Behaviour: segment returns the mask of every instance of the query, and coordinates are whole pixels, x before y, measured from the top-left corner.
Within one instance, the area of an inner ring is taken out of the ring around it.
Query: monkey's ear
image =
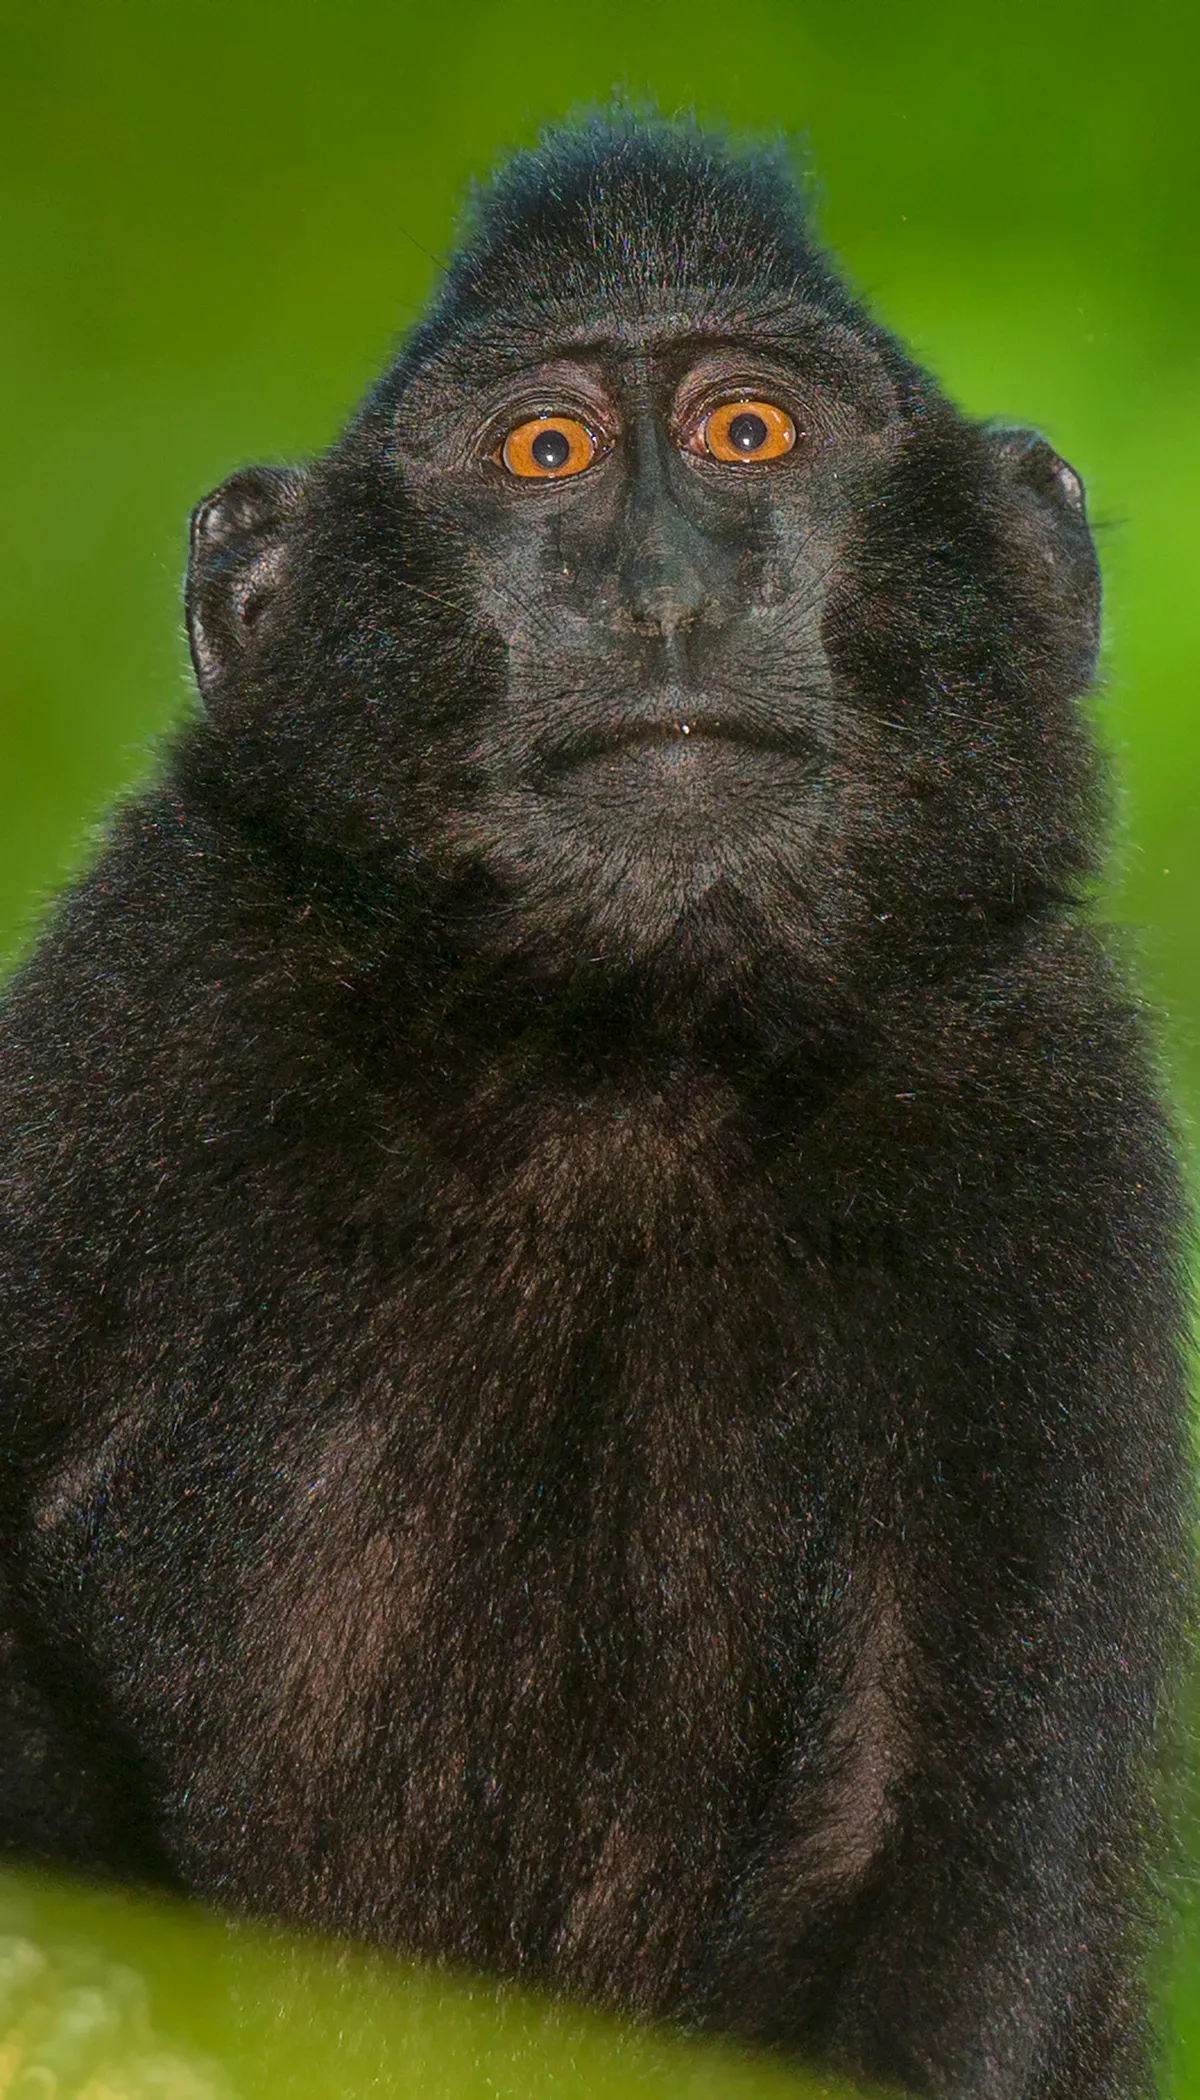
[[[1086,520],[1084,487],[1081,478],[1038,432],[1032,429],[994,426],[988,434],[1001,471],[1012,486],[1029,491],[1066,515]]]
[[[1092,675],[1099,634],[1100,586],[1099,567],[1086,513],[1084,489],[1081,478],[1037,431],[1021,428],[994,427],[986,433],[997,467],[1014,502],[1018,539],[1036,560],[1058,628],[1059,645],[1065,654],[1074,656],[1073,673],[1084,684]]]
[[[256,466],[236,473],[200,502],[192,513],[185,604],[190,648],[198,684],[207,708],[219,720],[235,701],[239,672],[245,664],[252,641],[269,616],[284,569],[289,529],[298,509],[306,475],[297,470]]]

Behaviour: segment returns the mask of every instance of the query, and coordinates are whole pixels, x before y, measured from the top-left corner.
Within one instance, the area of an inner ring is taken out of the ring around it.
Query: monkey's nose
[[[697,549],[688,544],[691,534],[682,520],[660,523],[631,550],[623,569],[623,605],[634,626],[644,633],[660,635],[670,643],[705,612],[709,598]]]
[[[673,641],[706,611],[710,598],[712,551],[705,536],[681,507],[672,479],[671,446],[652,415],[638,418],[630,433],[631,473],[617,563],[623,614],[638,630]]]
[[[684,632],[701,616],[705,601],[702,594],[686,595],[666,587],[646,591],[629,604],[633,623],[642,633],[662,637],[669,647],[680,642]]]

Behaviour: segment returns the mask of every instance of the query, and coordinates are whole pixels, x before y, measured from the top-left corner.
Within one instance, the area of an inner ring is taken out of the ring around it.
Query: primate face
[[[478,803],[460,819],[509,864],[575,861],[584,886],[623,890],[634,921],[660,932],[715,885],[738,886],[771,863],[802,883],[810,862],[835,853],[847,736],[825,629],[831,582],[845,553],[849,490],[876,480],[901,429],[890,382],[870,353],[819,316],[794,315],[788,336],[703,329],[674,313],[608,326],[580,321],[518,363],[470,345],[418,374],[399,407],[395,458],[426,517],[466,536],[472,617],[503,641],[504,695],[477,724]]]
[[[885,476],[905,431],[892,381],[869,347],[826,315],[800,307],[760,322],[685,308],[668,289],[658,314],[574,314],[540,337],[534,316],[503,345],[469,336],[416,370],[397,403],[391,459],[425,528],[463,549],[456,582],[474,628],[496,638],[501,665],[486,703],[472,710],[449,830],[543,926],[572,926],[595,951],[646,954],[696,939],[745,940],[750,918],[811,941],[845,913],[852,885],[840,881],[876,725],[848,689],[837,664],[838,583],[853,558],[859,508]]]

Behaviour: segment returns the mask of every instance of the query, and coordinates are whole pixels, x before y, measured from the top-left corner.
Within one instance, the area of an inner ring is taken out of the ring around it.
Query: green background
[[[1096,712],[1123,785],[1108,910],[1128,925],[1143,983],[1161,1009],[1184,1124],[1200,1099],[1200,718],[1196,703],[1200,322],[1200,15],[1169,0],[1018,0],[983,8],[925,0],[610,0],[598,10],[560,0],[252,0],[62,0],[38,8],[9,0],[0,29],[0,630],[0,956],[18,949],[45,897],[86,852],[104,808],[151,764],[152,743],[187,702],[179,606],[186,514],[196,498],[241,462],[299,457],[325,445],[429,292],[468,184],[547,121],[618,90],[806,145],[816,171],[820,225],[861,289],[969,411],[1035,422],[1084,475],[1107,578],[1104,676]],[[1177,2090],[1200,2089],[1200,1928],[1194,1919],[1169,1998]],[[1181,1904],[1189,1911],[1193,1875],[1180,1863]]]

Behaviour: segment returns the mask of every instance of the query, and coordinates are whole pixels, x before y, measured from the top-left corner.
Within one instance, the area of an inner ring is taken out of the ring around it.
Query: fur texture
[[[1103,799],[1079,700],[1093,674],[1098,582],[1078,481],[1040,438],[967,423],[846,291],[814,244],[783,164],[685,129],[619,118],[556,135],[502,172],[432,310],[330,455],[306,471],[248,470],[196,512],[188,610],[204,705],[9,990],[0,1053],[4,1633],[0,1840],[12,1850],[523,1977],[621,2008],[730,2031],[937,2095],[1074,2100],[1141,2093],[1149,2081],[1140,1972],[1148,1787],[1179,1641],[1186,1509],[1179,1186],[1138,1011],[1078,908],[1096,866]],[[799,439],[778,465],[717,466],[684,440],[720,395],[785,400]],[[516,485],[496,453],[503,430],[551,406],[595,430],[596,464],[562,483]]]

